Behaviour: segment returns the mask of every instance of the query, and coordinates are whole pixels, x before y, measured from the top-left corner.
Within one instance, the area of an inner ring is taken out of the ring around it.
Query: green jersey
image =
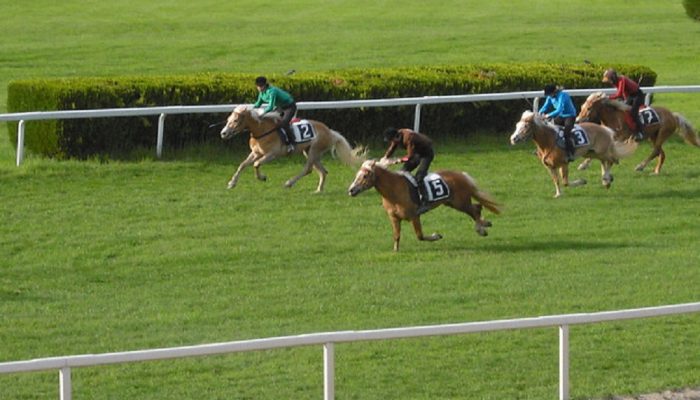
[[[267,106],[264,111],[266,113],[272,111],[278,107],[284,108],[294,103],[294,99],[290,94],[283,90],[269,84],[266,89],[260,92],[254,106],[255,108],[260,107],[263,103],[267,103]]]

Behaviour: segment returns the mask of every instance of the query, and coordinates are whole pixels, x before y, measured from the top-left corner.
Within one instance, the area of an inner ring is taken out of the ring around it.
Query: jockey
[[[428,172],[429,167],[434,157],[433,145],[431,139],[427,136],[407,128],[400,129],[392,128],[387,128],[384,133],[384,141],[389,142],[389,146],[386,151],[382,159],[390,158],[398,146],[402,146],[407,149],[407,154],[398,161],[405,163],[401,169],[409,172],[417,168],[415,176],[421,196],[421,202],[416,213],[419,215],[429,210],[427,203],[427,198],[424,187],[422,183]]]
[[[573,161],[575,151],[571,135],[576,116],[576,110],[570,96],[559,87],[553,84],[549,84],[544,87],[544,94],[546,98],[545,104],[539,109],[539,113],[544,115],[545,118],[552,119],[552,122],[558,125],[563,125],[565,142],[567,157],[567,162]]]
[[[258,76],[254,82],[259,93],[256,101],[252,107],[256,108],[260,107],[264,102],[268,105],[264,110],[263,115],[275,110],[281,113],[281,121],[278,126],[280,138],[287,146],[287,152],[293,152],[295,142],[293,133],[290,127],[290,123],[297,110],[296,104],[292,96],[285,91],[269,84],[264,76]]]
[[[634,134],[635,140],[639,141],[643,139],[643,126],[639,117],[639,108],[644,102],[645,95],[636,82],[623,75],[618,75],[614,69],[607,69],[604,73],[602,82],[609,83],[618,90],[614,95],[609,96],[610,99],[617,99],[622,98],[626,104],[631,106],[631,113],[635,126],[635,130]]]

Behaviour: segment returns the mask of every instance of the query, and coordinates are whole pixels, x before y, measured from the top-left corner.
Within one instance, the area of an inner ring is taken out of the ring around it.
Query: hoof
[[[486,220],[485,219],[482,223],[482,226],[485,227],[492,227],[492,223],[490,221]]]
[[[231,189],[235,187],[236,185],[236,183],[234,182],[229,182],[227,186],[227,189]]]
[[[642,172],[644,170],[645,166],[640,164],[635,167],[635,171],[638,172]]]

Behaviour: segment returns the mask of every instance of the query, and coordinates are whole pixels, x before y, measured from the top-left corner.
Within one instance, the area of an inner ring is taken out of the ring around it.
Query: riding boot
[[[567,162],[569,162],[574,161],[575,157],[575,149],[573,144],[571,138],[565,138],[565,142]]]
[[[418,183],[419,204],[416,213],[418,216],[430,210],[430,208],[428,204],[428,200],[427,195],[425,192],[424,182],[421,179]]]
[[[291,132],[288,127],[280,127],[279,129],[280,131],[284,137],[285,143],[287,146],[287,153],[290,153],[294,151],[294,140],[293,135],[288,132]]]

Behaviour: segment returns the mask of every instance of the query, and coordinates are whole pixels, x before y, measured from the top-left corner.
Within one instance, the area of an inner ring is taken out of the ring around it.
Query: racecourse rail
[[[700,302],[653,307],[592,313],[560,315],[504,320],[370,330],[317,333],[302,335],[277,337],[167,348],[123,352],[56,357],[0,363],[0,374],[53,370],[59,370],[59,395],[61,400],[72,400],[71,368],[189,357],[317,345],[323,345],[324,375],[324,400],[331,400],[335,398],[335,343],[343,343],[434,336],[455,335],[532,328],[559,327],[559,400],[569,400],[569,325],[576,325],[674,315],[700,312]]]
[[[169,114],[210,113],[230,113],[237,104],[226,104],[224,105],[172,106],[86,110],[75,110],[0,114],[0,121],[19,121],[18,128],[16,158],[16,166],[20,165],[24,158],[24,148],[25,126],[26,121],[89,118],[146,116],[159,115],[157,134],[156,155],[159,159],[162,154],[165,117]],[[495,101],[525,99],[533,99],[533,109],[537,111],[539,98],[543,95],[541,91],[517,92],[440,96],[432,96],[405,98],[315,102],[297,102],[298,109],[303,110],[384,107],[415,105],[414,130],[419,131],[421,106],[431,104]],[[700,84],[689,86],[670,86],[642,87],[646,94],[645,104],[649,104],[651,95],[655,93],[679,93],[700,92]],[[616,91],[610,88],[604,89],[567,89],[567,93],[573,96],[586,96],[593,92],[602,91],[609,94]]]

